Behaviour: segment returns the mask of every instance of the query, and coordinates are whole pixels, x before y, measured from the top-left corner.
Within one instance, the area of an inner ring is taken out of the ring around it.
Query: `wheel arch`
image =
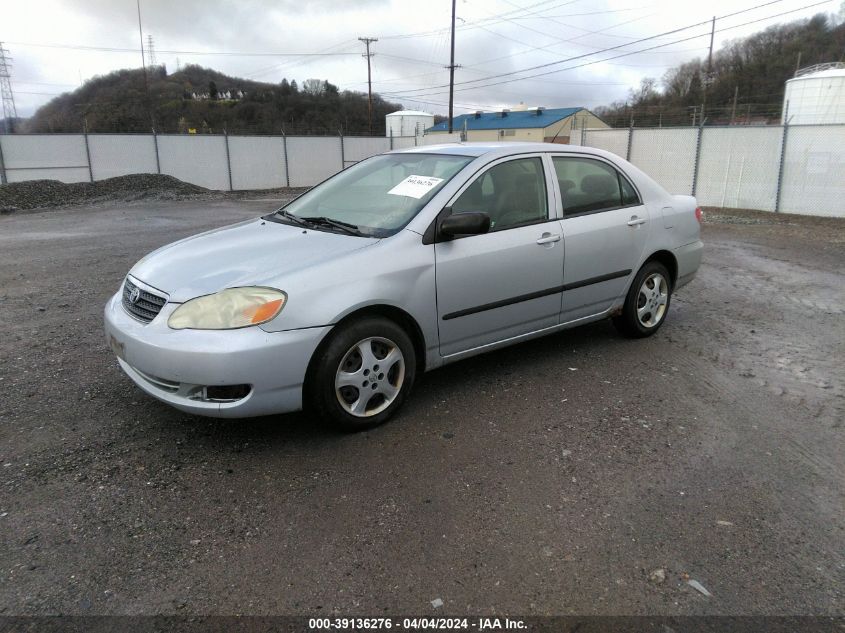
[[[656,261],[664,265],[667,269],[670,275],[671,279],[670,281],[673,289],[676,283],[678,272],[678,263],[674,254],[667,250],[658,250],[650,255],[643,263],[644,265],[652,261]]]
[[[316,362],[331,339],[333,331],[354,320],[369,316],[378,316],[389,319],[401,327],[408,335],[412,342],[416,356],[417,372],[421,373],[425,370],[426,362],[426,347],[425,338],[421,328],[414,317],[399,307],[387,304],[373,304],[360,307],[342,316],[320,342],[309,361],[305,376],[305,385],[308,385],[316,367]]]

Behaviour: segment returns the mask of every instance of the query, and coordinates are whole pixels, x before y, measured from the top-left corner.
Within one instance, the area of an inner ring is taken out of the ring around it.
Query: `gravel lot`
[[[145,396],[122,375],[102,336],[101,308],[135,260],[162,243],[271,210],[273,201],[141,202],[0,216],[0,614],[18,614],[503,614],[844,614],[845,551],[843,358],[845,354],[845,222],[748,214],[714,214],[705,229],[706,258],[697,280],[677,294],[664,329],[654,338],[632,342],[618,337],[608,322],[596,324],[469,360],[426,375],[402,415],[391,424],[361,435],[337,435],[302,415],[235,421],[206,420],[182,414]],[[709,598],[686,583],[695,579],[712,594]]]

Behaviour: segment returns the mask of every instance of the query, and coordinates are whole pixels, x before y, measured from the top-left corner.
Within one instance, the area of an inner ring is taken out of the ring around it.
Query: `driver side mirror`
[[[463,212],[449,215],[439,222],[439,232],[443,235],[451,238],[460,235],[474,235],[487,233],[489,231],[491,222],[489,215],[483,212]]]

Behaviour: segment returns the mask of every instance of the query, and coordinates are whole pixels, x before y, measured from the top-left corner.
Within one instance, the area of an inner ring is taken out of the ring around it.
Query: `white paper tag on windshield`
[[[425,195],[433,188],[444,180],[440,178],[414,175],[410,175],[386,193],[389,194],[410,197],[418,199]]]

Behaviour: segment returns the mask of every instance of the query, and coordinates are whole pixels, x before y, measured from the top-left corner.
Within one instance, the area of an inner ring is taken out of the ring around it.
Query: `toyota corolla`
[[[653,335],[666,320],[672,293],[694,278],[701,260],[700,211],[691,196],[670,195],[643,172],[616,155],[594,148],[547,144],[495,143],[430,146],[378,155],[345,169],[270,215],[180,240],[143,257],[131,270],[105,308],[106,335],[122,369],[145,392],[186,412],[217,417],[240,417],[284,413],[307,408],[349,430],[365,429],[386,421],[404,404],[419,374],[479,353],[609,317],[623,335],[634,338]]]

